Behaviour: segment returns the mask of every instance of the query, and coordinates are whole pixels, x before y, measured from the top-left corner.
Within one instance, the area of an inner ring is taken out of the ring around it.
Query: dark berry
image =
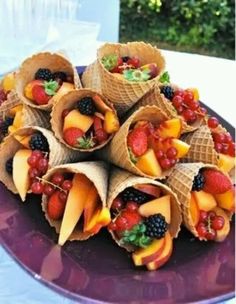
[[[133,201],[133,202],[141,204],[146,202],[150,200],[151,198],[151,196],[134,188],[130,187],[128,187],[123,191],[121,195],[122,199],[124,202]]]
[[[62,80],[60,81],[65,82],[67,79],[67,74],[65,72],[59,71],[54,73],[53,74],[53,79],[56,80]]]
[[[13,158],[11,158],[7,160],[5,166],[5,168],[8,174],[9,173],[11,175],[12,175],[13,169]]]
[[[199,172],[195,177],[193,182],[192,191],[201,191],[203,188],[205,183],[205,179],[201,172]]]
[[[77,102],[77,107],[80,113],[84,115],[87,115],[92,116],[96,112],[96,108],[93,99],[90,97],[85,97],[83,98]]]
[[[29,142],[29,145],[32,150],[38,150],[48,152],[49,150],[49,146],[46,138],[40,133],[36,133],[32,135]]]
[[[144,223],[146,227],[145,235],[150,237],[158,239],[163,238],[167,230],[168,226],[167,222],[165,221],[165,217],[159,213],[150,216],[146,219],[145,219]]]
[[[35,79],[39,80],[43,80],[48,81],[53,80],[53,75],[50,70],[45,68],[45,69],[40,68],[35,74]]]
[[[122,59],[125,64],[130,58],[129,56],[123,56]]]
[[[13,120],[15,120],[11,117],[6,117],[5,120],[2,121],[0,125],[0,133],[4,136],[6,136],[8,133],[8,127],[12,125],[13,124]]]
[[[172,100],[172,99],[174,95],[174,89],[170,86],[163,86],[161,89],[161,93],[164,94],[164,95],[167,99]]]

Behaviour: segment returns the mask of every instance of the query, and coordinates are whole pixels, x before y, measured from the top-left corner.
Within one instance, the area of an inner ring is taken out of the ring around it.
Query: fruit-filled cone
[[[23,127],[7,136],[1,146],[0,153],[0,181],[2,181],[8,189],[14,193],[18,193],[22,201],[25,201],[27,193],[32,192],[36,194],[42,194],[43,189],[41,184],[40,179],[47,171],[51,167],[62,163],[73,162],[83,159],[86,155],[69,149],[56,140],[52,132],[46,129],[38,127]]]
[[[113,44],[107,43],[100,47],[97,52],[99,76],[100,76],[101,86],[102,91],[105,96],[114,103],[119,115],[122,115],[138,101],[141,97],[157,83],[165,68],[165,60],[161,53],[157,48],[143,42],[131,42],[126,44]]]
[[[80,80],[76,70],[66,57],[60,54],[45,52],[36,54],[24,61],[16,75],[16,80],[15,87],[17,95],[22,102],[32,107],[43,110],[49,111],[59,98],[69,91],[76,88],[80,88],[81,86]]]
[[[176,195],[169,187],[157,181],[143,177],[139,177],[120,169],[114,169],[111,174],[109,186],[108,199],[108,207],[111,211],[111,222],[108,227],[110,233],[119,246],[123,247],[128,251],[132,252],[132,257],[133,261],[136,266],[141,266],[145,265],[149,270],[155,270],[165,264],[169,259],[171,255],[173,246],[173,238],[177,238],[182,220],[180,204]]]
[[[11,95],[12,91],[14,96],[15,84],[15,80],[16,72],[12,72],[7,74],[6,74],[0,82],[0,111],[4,108],[6,104],[12,103],[13,102],[9,100],[10,93]],[[14,101],[16,101],[15,98]],[[1,117],[1,113],[0,115]]]
[[[72,90],[59,99],[57,103],[53,107],[51,114],[51,125],[55,135],[59,140],[62,143],[68,147],[68,148],[82,152],[91,152],[105,146],[112,138],[119,129],[119,120],[112,104],[99,93],[90,89],[80,89],[78,90]]]
[[[167,180],[167,185],[176,193],[181,204],[182,210],[183,221],[188,230],[196,237],[205,241],[214,241],[221,242],[226,238],[230,230],[230,221],[231,217],[234,212],[234,205],[235,189],[228,175],[215,166],[209,164],[205,164],[198,162],[200,163],[178,164],[176,166]]]
[[[89,65],[88,65],[82,75],[82,84],[84,88],[89,88],[101,93],[102,92],[101,87],[101,83],[98,68],[98,62],[96,61]]]
[[[81,162],[83,163],[66,164],[55,167],[49,170],[45,176],[43,176],[44,193],[42,197],[42,207],[46,217],[50,225],[54,228],[59,235],[58,242],[62,247],[67,240],[71,241],[76,240],[85,240],[93,235],[98,233],[100,229],[110,223],[110,212],[106,205],[108,181],[108,177],[107,164],[100,162]]]
[[[108,146],[103,150],[98,152],[101,158],[109,159],[112,163],[137,175],[143,176],[155,179],[158,178],[165,178],[170,172],[179,159],[183,157],[187,152],[189,148],[189,145],[179,139],[181,134],[182,126],[181,119],[177,118],[173,119],[168,119],[166,115],[156,106],[147,106],[140,108],[135,112],[125,121]]]
[[[227,173],[231,174],[234,170],[235,166],[235,144],[232,137],[227,130],[220,125],[214,128],[210,128],[206,125],[201,127],[197,130],[195,132],[183,135],[182,139],[190,145],[190,149],[183,159],[184,162],[200,162],[212,164],[216,165],[222,170]]]

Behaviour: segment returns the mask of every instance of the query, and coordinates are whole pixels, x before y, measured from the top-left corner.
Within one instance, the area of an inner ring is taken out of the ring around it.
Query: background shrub
[[[151,42],[163,48],[170,49],[174,49],[191,52],[196,52],[204,54],[234,59],[235,53],[235,0],[175,0],[171,1],[165,0],[121,0],[120,31],[120,41],[143,40]]]

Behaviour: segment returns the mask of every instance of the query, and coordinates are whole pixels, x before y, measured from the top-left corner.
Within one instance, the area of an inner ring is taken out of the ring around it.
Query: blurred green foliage
[[[124,42],[135,40],[142,40],[151,42],[162,48],[173,49],[190,52],[194,52],[233,59],[235,55],[235,0],[175,0],[171,1],[165,0],[121,0],[120,31],[120,41]]]

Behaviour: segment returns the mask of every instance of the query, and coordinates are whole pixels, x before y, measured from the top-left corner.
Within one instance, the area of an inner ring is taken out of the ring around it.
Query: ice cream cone
[[[38,110],[24,104],[23,106],[22,113],[22,119],[23,127],[28,126],[38,126],[46,129],[50,129],[51,128],[50,119],[50,114],[44,111]]]
[[[8,94],[7,99],[0,107],[0,118],[4,117],[9,110],[13,107],[17,105],[21,104],[21,102],[18,96],[14,90],[13,90]]]
[[[100,78],[98,68],[98,64],[96,60],[95,62],[94,62],[88,66],[87,67],[82,75],[82,83],[83,87],[92,89],[98,92],[102,92],[101,87]]]
[[[40,131],[47,140],[49,147],[49,168],[57,165],[69,162],[73,162],[78,161],[84,159],[86,155],[69,149],[57,141],[52,132],[46,129],[39,127],[25,127],[19,129],[13,133],[7,136],[1,146],[0,153],[0,160],[1,158],[0,167],[0,181],[2,181],[8,189],[14,193],[18,193],[17,192],[16,188],[13,182],[12,176],[7,173],[5,167],[6,161],[14,156],[17,151],[23,147],[19,142],[14,136],[21,136],[25,137],[34,133],[35,132]]]
[[[182,220],[180,203],[178,200],[177,196],[169,187],[162,183],[145,177],[136,176],[126,171],[116,168],[114,168],[111,173],[109,182],[108,199],[108,207],[110,208],[115,198],[123,191],[128,187],[132,187],[139,184],[151,184],[160,187],[163,193],[171,195],[171,222],[169,226],[169,231],[172,237],[175,238],[177,237],[180,230],[180,227]],[[119,240],[114,233],[111,231],[112,236],[119,246],[123,247],[130,251],[133,249],[120,243]]]
[[[94,97],[92,96],[99,95],[104,102],[109,106],[109,108],[115,111],[113,105],[105,98],[99,93],[91,89],[87,89],[83,88],[85,89],[74,90],[69,92],[60,98],[58,102],[53,106],[51,114],[51,123],[52,129],[56,137],[62,143],[69,148],[76,151],[85,152],[91,152],[100,149],[106,145],[111,140],[114,135],[114,133],[109,136],[108,139],[101,144],[88,149],[81,149],[73,147],[67,144],[63,138],[63,127],[64,121],[61,119],[63,110],[67,109],[71,110],[76,104],[77,101],[84,97],[89,96]]]
[[[45,180],[50,180],[51,176],[56,172],[61,171],[65,171],[73,173],[79,173],[83,174],[93,183],[97,190],[101,200],[102,207],[107,207],[107,195],[108,177],[107,164],[103,162],[85,162],[61,165],[51,168],[43,178]],[[56,232],[59,234],[61,225],[61,220],[53,220],[48,216],[47,209],[47,198],[44,194],[42,197],[42,208],[45,213],[45,216],[51,226],[55,228]],[[77,240],[86,240],[94,234],[88,232],[84,232],[76,226],[73,232],[69,238],[70,241]]]
[[[143,42],[131,42],[126,44],[111,44],[107,43],[100,47],[97,54],[98,56],[98,67],[102,90],[103,94],[113,102],[117,110],[119,115],[122,115],[130,108],[148,91],[158,82],[158,80],[165,68],[165,62],[164,58],[161,53],[157,48]],[[119,56],[138,56],[141,62],[141,66],[150,63],[156,63],[159,70],[158,76],[150,80],[143,82],[132,82],[128,81],[122,77],[118,77],[112,73],[105,69],[101,61],[104,56],[115,54]]]
[[[76,70],[70,62],[63,55],[55,53],[43,52],[45,53],[40,53],[36,54],[31,57],[27,58],[22,64],[19,70],[16,75],[16,92],[20,100],[25,104],[35,108],[47,111],[51,109],[53,104],[57,101],[60,96],[64,94],[66,90],[63,89],[63,85],[53,97],[49,100],[48,104],[42,105],[38,105],[34,103],[29,99],[25,97],[24,93],[24,89],[27,84],[34,79],[35,74],[39,68],[49,68],[52,72],[61,71],[65,72],[67,75],[71,76],[73,80],[73,84],[76,89],[82,87],[78,74]]]
[[[170,170],[165,170],[161,176],[155,176],[147,175],[137,168],[130,158],[129,151],[127,145],[127,138],[129,131],[131,125],[136,122],[140,120],[147,120],[154,123],[159,123],[167,119],[166,115],[158,108],[155,106],[147,106],[140,108],[129,117],[123,124],[115,135],[110,144],[106,147],[100,151],[98,151],[98,157],[108,160],[117,166],[127,170],[132,173],[141,176],[148,177],[154,179],[158,178],[159,179],[165,178],[170,172]]]

